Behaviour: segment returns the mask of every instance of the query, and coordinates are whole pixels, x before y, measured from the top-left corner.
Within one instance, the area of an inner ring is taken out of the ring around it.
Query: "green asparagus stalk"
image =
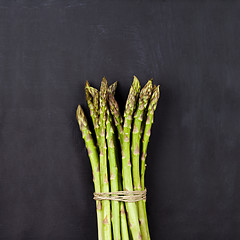
[[[160,87],[158,84],[153,90],[153,91],[149,104],[147,112],[147,117],[143,133],[142,144],[141,165],[141,186],[143,191],[145,188],[145,184],[144,180],[146,167],[145,163],[147,155],[147,147],[148,145],[151,132],[152,123],[153,123],[154,112],[156,109],[158,100],[160,96]]]
[[[99,143],[100,153],[100,168],[101,184],[101,188],[102,192],[109,192],[109,182],[108,177],[107,160],[107,156],[106,135],[106,110],[107,106],[106,104],[108,87],[107,86],[107,81],[105,77],[104,77],[101,83],[100,92],[100,119],[99,117],[100,125]],[[103,222],[104,240],[111,240],[112,238],[111,226],[110,209],[110,201],[108,200],[102,200],[103,212]]]
[[[139,167],[140,159],[140,150],[141,130],[141,126],[142,124],[144,111],[147,106],[150,96],[151,98],[152,90],[152,80],[149,80],[145,86],[141,90],[138,102],[138,106],[136,111],[134,115],[134,119],[132,135],[131,153],[133,172],[133,176],[134,190],[140,191],[142,190],[141,186],[140,175],[140,165]],[[142,235],[142,239],[145,240],[150,239],[150,236],[147,221],[145,214],[144,208],[143,201],[139,201],[138,203],[137,201],[138,212],[140,227]]]
[[[159,86],[154,86],[153,91],[149,104],[147,112],[147,120],[146,118],[145,126],[143,126],[143,131],[142,146],[141,165],[141,186],[143,191],[145,188],[145,184],[144,180],[145,176],[146,165],[145,163],[147,155],[147,148],[151,132],[151,127],[153,122],[154,112],[156,109],[158,100],[160,96],[160,91]],[[146,201],[145,199],[143,202],[143,203],[145,218],[147,226],[148,226],[147,220]]]
[[[125,108],[124,117],[123,134],[124,134],[122,142],[122,168],[123,186],[124,190],[129,191],[133,191],[133,184],[131,168],[131,159],[130,142],[131,132],[132,118],[136,105],[140,89],[140,84],[137,78],[134,75],[134,79],[131,87],[129,93]],[[129,225],[133,239],[142,239],[138,218],[138,215],[137,206],[135,202],[126,202],[126,207],[128,215],[128,219]]]
[[[76,116],[79,124],[80,129],[82,133],[82,136],[85,142],[86,147],[88,152],[88,156],[89,156],[92,169],[94,186],[95,188],[95,192],[99,193],[101,192],[100,181],[100,176],[99,159],[97,149],[94,143],[91,132],[89,129],[88,125],[87,120],[83,111],[83,110],[80,105],[79,105],[76,112]],[[99,240],[103,240],[103,225],[102,210],[102,206],[101,201],[96,201],[97,220],[98,230],[98,238]]]
[[[109,110],[107,108],[107,113],[106,132],[106,136],[108,152],[108,157],[110,172],[110,180],[111,192],[115,192],[119,191],[118,171],[117,160],[116,151],[115,146],[116,148],[116,144],[114,141],[114,130],[112,126]],[[119,240],[121,239],[120,220],[120,206],[118,201],[113,201],[111,202],[112,214],[112,218],[113,234],[114,240]]]
[[[122,123],[123,121],[119,110],[118,105],[114,97],[115,92],[117,84],[117,82],[114,82],[108,89],[108,95],[112,100],[112,108],[111,108],[113,116],[114,121],[116,124],[116,120],[115,117],[117,117],[119,122],[118,126],[118,127],[119,132],[121,128],[121,132],[123,135]],[[126,216],[125,207],[123,202],[120,202],[120,209],[121,227],[121,233],[122,239],[127,240],[129,240],[129,235],[127,221]],[[122,175],[120,171],[118,171],[118,177],[119,191],[121,191],[123,190],[122,185]],[[115,147],[116,145],[116,138],[114,133],[113,138]],[[118,163],[118,154],[116,154],[116,157]],[[108,103],[110,104],[110,100]],[[118,136],[119,138],[119,133]]]

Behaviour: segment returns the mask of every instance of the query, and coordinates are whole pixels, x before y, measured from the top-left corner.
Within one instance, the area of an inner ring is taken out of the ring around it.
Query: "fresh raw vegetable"
[[[95,192],[101,199],[94,197],[96,201],[98,232],[98,239],[101,240],[127,240],[131,239],[136,240],[150,240],[146,209],[146,201],[144,196],[145,192],[145,184],[144,180],[146,167],[145,166],[147,151],[153,119],[154,112],[160,95],[159,86],[152,86],[152,80],[149,80],[141,90],[139,81],[135,75],[128,96],[123,117],[120,111],[114,95],[117,87],[117,81],[108,87],[106,77],[102,79],[100,90],[95,89],[87,82],[85,88],[86,98],[93,124],[95,135],[91,133],[90,128],[83,110],[79,104],[77,110],[77,118],[88,153],[92,169]],[[115,201],[113,197],[123,195],[128,196],[126,201],[119,198]],[[134,198],[133,194],[139,194],[139,198]]]
[[[97,149],[93,140],[91,132],[89,129],[88,125],[87,120],[83,111],[83,110],[79,104],[76,114],[80,129],[82,133],[82,136],[85,142],[86,147],[88,151],[88,156],[89,156],[92,169],[94,186],[95,188],[95,192],[101,192],[100,176],[99,165],[99,155]],[[101,240],[103,239],[103,227],[102,208],[102,204],[100,201],[96,201],[97,216],[98,230],[98,239]]]
[[[140,169],[139,159],[140,155],[140,149],[141,131],[141,127],[143,119],[144,112],[147,106],[150,96],[151,98],[152,90],[152,82],[150,79],[142,89],[139,97],[137,109],[134,115],[134,121],[132,134],[131,153],[131,159],[133,167],[133,176],[134,190],[138,191],[142,190],[141,186],[140,175],[139,169]],[[140,226],[142,237],[144,239],[150,239],[148,225],[145,213],[145,210],[143,200],[138,202],[137,203],[138,211],[138,215]]]

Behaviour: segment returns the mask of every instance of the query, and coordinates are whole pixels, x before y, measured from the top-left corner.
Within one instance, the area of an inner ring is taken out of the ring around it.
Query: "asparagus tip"
[[[113,84],[109,86],[108,91],[110,93],[114,95],[115,95],[116,87],[117,89],[117,84],[118,82],[117,81],[113,83]]]
[[[153,103],[158,101],[158,100],[160,96],[160,85],[157,85],[153,90],[153,91],[151,99],[152,99]]]
[[[134,75],[133,77],[133,81],[132,85],[135,90],[138,91],[140,88],[140,83],[137,77]]]
[[[88,81],[86,81],[85,88],[85,90],[86,100],[89,101],[90,97],[89,91],[90,85]]]
[[[89,81],[87,80],[85,85],[85,89],[86,88],[90,87]]]
[[[144,96],[149,96],[149,98],[152,92],[152,80],[150,79],[142,89],[140,93],[140,99]]]
[[[160,85],[157,85],[156,88],[156,90],[158,98],[160,97]]]
[[[83,110],[81,106],[82,105],[78,105],[76,112],[76,118],[79,119],[81,115]]]
[[[88,90],[89,92],[92,96],[93,98],[98,92],[98,90],[97,89],[93,87],[89,87]]]
[[[103,76],[102,81],[103,82],[107,84],[107,80],[105,76]]]
[[[115,88],[117,87],[118,82],[116,80],[111,86]]]

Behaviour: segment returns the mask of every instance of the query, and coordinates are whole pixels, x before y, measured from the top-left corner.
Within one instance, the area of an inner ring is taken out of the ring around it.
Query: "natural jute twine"
[[[147,190],[146,189],[142,191],[124,191],[110,192],[94,193],[94,200],[109,200],[127,202],[135,202],[143,200],[146,200],[146,194]]]

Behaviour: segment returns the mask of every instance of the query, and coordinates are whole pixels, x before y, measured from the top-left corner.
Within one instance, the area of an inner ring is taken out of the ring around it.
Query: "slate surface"
[[[110,82],[119,81],[117,96],[120,101],[125,101],[134,73],[138,76],[142,85],[152,76],[157,84],[161,84],[162,95],[155,117],[151,140],[149,147],[147,175],[149,223],[152,239],[171,240],[234,240],[240,238],[239,144],[240,90],[240,30],[240,1],[119,1],[57,0],[17,1],[0,1],[0,240],[58,240],[97,239],[95,205],[92,199],[93,186],[90,166],[86,151],[75,118],[75,109],[78,104],[86,105],[83,87],[87,79],[97,88],[104,74]]]

